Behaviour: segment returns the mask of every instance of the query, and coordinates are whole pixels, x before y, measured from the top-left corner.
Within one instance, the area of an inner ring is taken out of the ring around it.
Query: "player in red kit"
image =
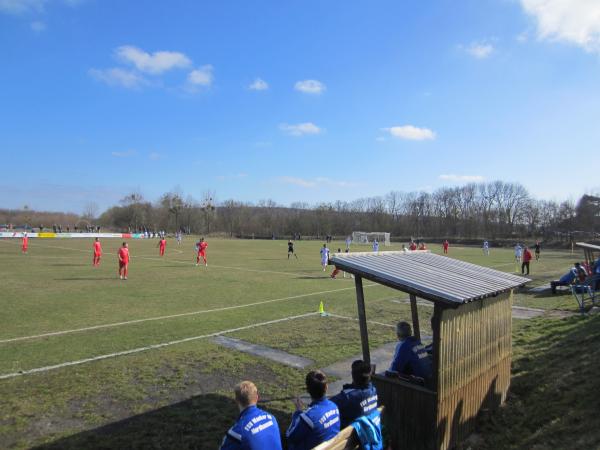
[[[164,256],[166,247],[166,241],[165,237],[162,237],[160,240],[158,245],[159,249],[159,253],[161,257]]]
[[[205,266],[207,266],[206,249],[208,247],[208,243],[204,241],[204,238],[201,238],[199,242],[196,244],[197,252],[198,250],[196,266],[199,264],[201,258],[203,259]]]
[[[102,249],[101,244],[98,237],[96,237],[94,242],[93,245],[93,252],[94,250],[93,259],[93,266],[99,266],[101,255],[102,257]]]
[[[130,257],[129,252],[128,246],[126,242],[123,242],[121,247],[118,252],[119,270],[119,275],[120,279],[127,280],[128,270],[128,265]]]
[[[448,240],[445,240],[443,243],[443,250],[444,254],[448,254],[449,244]]]
[[[28,247],[28,242],[29,238],[27,234],[28,233],[24,233],[22,240],[22,253],[25,254],[27,253]]]

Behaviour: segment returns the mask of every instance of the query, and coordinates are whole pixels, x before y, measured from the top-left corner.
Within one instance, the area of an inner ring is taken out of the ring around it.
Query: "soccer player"
[[[379,244],[377,239],[374,239],[372,246],[373,250],[373,252],[377,253],[379,249]]]
[[[411,241],[409,246],[409,250],[412,251],[413,251],[417,250],[417,246],[416,242],[412,241]]]
[[[337,275],[341,270],[342,269],[338,269],[337,266],[334,266],[334,269],[330,276],[333,279],[335,279]],[[338,248],[337,253],[341,253],[341,248]],[[345,277],[345,271],[344,273],[344,279]],[[347,249],[346,252],[348,251]]]
[[[288,254],[287,256],[289,261],[290,257],[290,254],[292,254],[297,260],[298,258],[294,250],[294,244],[290,239],[288,242]]]
[[[489,244],[487,240],[483,242],[483,252],[485,256],[489,256]]]
[[[536,243],[534,247],[535,251],[535,257],[536,261],[539,260],[541,249],[541,245],[539,241],[536,241]]]
[[[321,264],[323,268],[323,271],[326,271],[326,268],[328,264],[330,250],[327,248],[327,244],[323,244],[323,246],[320,251],[321,259]]]
[[[94,250],[93,259],[93,266],[99,266],[100,260],[102,253],[102,249],[101,244],[98,237],[96,237],[94,242],[93,245],[93,252]]]
[[[346,251],[350,251],[349,250],[352,240],[350,236],[347,236],[345,241],[346,247]]]
[[[161,257],[164,256],[166,247],[166,240],[164,236],[162,236],[158,244],[159,249],[159,253]]]
[[[197,252],[198,250],[196,266],[198,266],[201,258],[203,259],[205,266],[207,266],[206,249],[209,243],[205,242],[204,238],[201,238],[199,242],[196,244]]]
[[[449,243],[447,239],[443,242],[443,252],[444,254],[448,254],[449,244]]]
[[[523,249],[519,243],[517,243],[514,248],[515,260],[516,263],[521,263],[522,259]]]
[[[27,232],[26,231],[23,235],[22,240],[22,253],[25,254],[27,253],[28,247],[28,242],[29,238],[27,234]]]
[[[182,232],[180,231],[178,231],[176,237],[178,246],[179,244],[180,246],[182,239]]]
[[[130,258],[128,246],[127,242],[123,242],[121,247],[118,252],[119,270],[119,278],[123,280],[127,280],[128,270],[128,266]]]

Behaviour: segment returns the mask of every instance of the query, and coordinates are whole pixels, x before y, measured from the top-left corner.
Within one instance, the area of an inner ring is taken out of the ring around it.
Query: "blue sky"
[[[221,200],[232,198],[254,202],[268,198],[282,204],[344,200],[384,194],[392,190],[425,190],[472,181],[501,179],[522,182],[535,197],[561,200],[599,189],[600,99],[600,2],[593,0],[395,0],[366,2],[352,1],[244,1],[0,0],[0,148],[1,154],[0,207],[23,207],[79,212],[91,200],[104,209],[135,189],[151,200],[174,187],[199,199],[209,189]]]

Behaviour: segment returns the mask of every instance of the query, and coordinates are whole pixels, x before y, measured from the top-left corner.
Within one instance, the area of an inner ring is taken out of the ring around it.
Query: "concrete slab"
[[[290,354],[286,352],[268,347],[251,343],[237,339],[222,336],[218,336],[212,339],[213,342],[219,345],[246,353],[266,358],[291,367],[302,369],[315,364],[312,360],[295,355]]]

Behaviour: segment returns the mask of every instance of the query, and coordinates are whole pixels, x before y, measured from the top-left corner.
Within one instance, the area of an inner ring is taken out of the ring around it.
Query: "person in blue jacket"
[[[282,450],[280,433],[278,424],[275,417],[256,406],[258,399],[258,393],[255,384],[250,381],[243,381],[234,388],[235,400],[238,406],[240,413],[238,420],[227,432],[220,448],[222,450],[260,450],[265,449]]]
[[[316,370],[308,373],[306,377],[306,386],[312,400],[308,408],[303,411],[303,404],[298,397],[295,402],[296,411],[293,413],[291,423],[286,433],[289,450],[306,450],[311,449],[323,442],[331,439],[339,433],[340,429],[340,422],[339,411],[335,403],[327,399],[326,395],[327,389],[327,380],[325,374],[320,371]]]
[[[422,378],[427,381],[431,379],[432,371],[431,359],[426,350],[419,340],[412,336],[411,326],[406,322],[399,322],[396,327],[397,336],[399,341],[396,347],[393,360],[389,370],[404,375],[411,375]]]
[[[342,391],[338,394],[330,398],[338,407],[341,419],[341,428],[346,427],[356,419],[364,415],[368,415],[373,411],[377,409],[378,399],[377,391],[371,382],[371,369],[370,365],[362,360],[357,360],[352,363],[351,369],[352,375],[352,383],[344,385]]]

